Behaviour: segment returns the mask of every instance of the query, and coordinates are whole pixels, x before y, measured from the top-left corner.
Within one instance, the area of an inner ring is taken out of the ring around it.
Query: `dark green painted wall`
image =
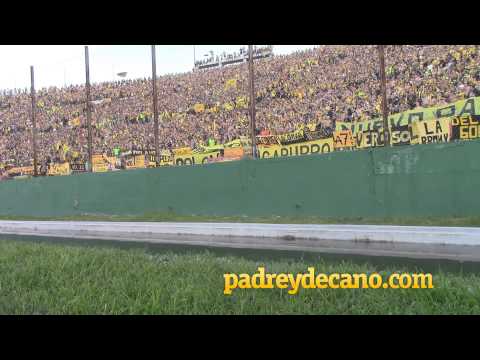
[[[409,146],[351,152],[337,152],[328,154],[300,157],[269,159],[255,161],[249,160],[191,167],[170,167],[57,177],[0,182],[0,215],[35,216],[65,216],[83,214],[141,215],[154,212],[171,212],[188,215],[308,215],[350,217],[474,216],[480,214],[480,199],[478,192],[480,185],[480,141]]]

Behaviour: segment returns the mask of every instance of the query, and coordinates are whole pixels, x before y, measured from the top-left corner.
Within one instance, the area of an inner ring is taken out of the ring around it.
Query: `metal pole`
[[[88,138],[88,145],[89,171],[91,172],[93,171],[92,156],[92,139],[91,116],[91,110],[90,105],[91,107],[90,94],[90,87],[89,64],[89,57],[88,46],[85,46],[85,58],[86,80],[86,104],[87,116]]]
[[[390,144],[389,134],[388,117],[387,97],[386,92],[386,85],[385,66],[384,45],[379,45],[378,48],[379,52],[380,72],[381,82],[382,104],[384,136],[384,140],[385,146],[389,146]]]
[[[159,163],[159,135],[158,116],[157,101],[158,103],[157,95],[156,80],[157,82],[156,69],[156,58],[155,45],[151,45],[152,63],[152,75],[153,97],[153,101],[154,123],[154,130],[155,152],[155,161],[157,166]]]
[[[30,65],[31,81],[31,91],[32,113],[32,128],[33,126],[32,133],[33,155],[34,177],[38,176],[37,167],[38,167],[36,143],[36,120],[35,116],[36,102],[35,97],[34,76],[34,67]]]
[[[251,132],[252,152],[252,156],[254,160],[256,157],[256,136],[255,132],[256,128],[255,123],[255,102],[254,83],[253,62],[253,58],[252,45],[249,45],[249,76],[250,98],[250,114]]]

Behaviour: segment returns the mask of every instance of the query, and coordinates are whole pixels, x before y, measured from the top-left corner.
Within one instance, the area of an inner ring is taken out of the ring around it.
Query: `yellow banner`
[[[186,165],[205,164],[209,162],[209,159],[213,159],[217,158],[220,154],[220,151],[213,151],[215,152],[204,153],[200,153],[184,155],[179,155],[174,157],[174,164],[178,166]]]
[[[382,128],[378,131],[365,131],[356,133],[353,138],[355,142],[355,147],[360,149],[377,147],[384,146],[384,134]]]
[[[332,152],[334,149],[334,143],[333,138],[324,139],[306,142],[298,143],[287,145],[277,145],[267,146],[259,145],[258,148],[259,158],[286,157],[302,155],[319,154]]]
[[[92,168],[93,172],[106,172],[109,170],[107,161],[105,160],[103,155],[99,154],[95,154],[97,155],[92,155]]]
[[[440,118],[442,119],[431,120],[427,121],[419,122],[412,124],[412,135],[411,144],[425,144],[439,142],[446,142],[450,141],[451,135],[451,118]]]
[[[241,141],[240,139],[236,139],[224,144],[224,148],[230,148],[241,147],[243,146]]]
[[[146,166],[145,156],[143,154],[141,155],[137,155],[127,159],[126,162],[126,168],[128,169],[132,169],[145,168]]]
[[[34,170],[33,166],[26,166],[24,167],[15,167],[8,170],[7,169],[7,173],[9,176],[22,175],[33,175],[34,171]]]
[[[189,147],[182,147],[184,148],[180,148],[174,149],[172,150],[175,156],[185,155],[190,154],[192,153],[192,149]]]
[[[107,157],[107,161],[114,167],[115,167],[117,163],[117,159],[116,156],[110,156],[112,157]]]
[[[480,115],[480,97],[476,97],[458,101],[447,105],[427,108],[419,108],[391,115],[388,118],[388,124],[391,130],[393,128],[414,123],[449,117],[471,115]],[[383,127],[383,118],[370,119],[372,120],[352,122],[336,122],[336,130],[345,130],[350,129],[355,137],[356,132],[371,131],[380,131]]]
[[[71,171],[70,170],[70,164],[67,162],[60,164],[55,163],[51,164],[48,170],[48,175],[51,176],[61,176],[70,175]]]
[[[159,162],[159,166],[167,166],[172,165],[174,164],[173,159],[173,157],[164,155],[160,155]]]
[[[205,146],[201,145],[196,149],[192,152],[195,153],[206,153],[218,151],[225,149],[223,144],[217,144],[219,145]]]

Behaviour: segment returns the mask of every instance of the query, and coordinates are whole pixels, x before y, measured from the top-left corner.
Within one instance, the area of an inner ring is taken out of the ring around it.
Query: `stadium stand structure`
[[[210,52],[210,56],[203,60],[195,61],[195,69],[200,70],[216,68],[222,67],[228,65],[238,64],[242,63],[247,62],[249,57],[248,52],[245,48],[241,48],[238,53],[228,54],[224,53],[219,56],[214,56],[213,52]],[[264,47],[254,47],[253,52],[253,59],[256,60],[268,58],[273,56],[273,46],[268,46]],[[204,55],[208,57],[208,54]]]
[[[339,122],[354,123],[381,116],[381,100],[376,47],[372,46],[343,46],[324,46],[283,56],[268,57],[255,61],[255,77],[257,132],[268,136],[294,132],[313,124],[322,137],[331,136]],[[158,77],[160,123],[160,148],[167,150],[182,148],[199,149],[203,146],[230,143],[249,135],[248,100],[248,65],[241,62],[237,65],[213,68],[207,71],[198,71]],[[478,46],[458,46],[454,45],[428,46],[387,46],[386,53],[387,98],[390,113],[398,113],[418,108],[441,107],[459,100],[480,96],[480,50]],[[141,148],[144,154],[154,147],[151,84],[149,78],[92,84],[93,152],[105,155],[105,169],[114,167],[112,158],[123,152],[133,154]],[[74,85],[61,88],[45,88],[37,91],[37,116],[39,160],[45,174],[56,163],[68,162],[80,172],[87,157],[87,138],[84,85]],[[0,97],[0,167],[6,169],[14,167],[19,175],[28,175],[33,156],[31,140],[30,101],[28,90],[3,91]],[[123,167],[136,167],[135,160],[123,159]],[[60,167],[52,173],[63,173]]]

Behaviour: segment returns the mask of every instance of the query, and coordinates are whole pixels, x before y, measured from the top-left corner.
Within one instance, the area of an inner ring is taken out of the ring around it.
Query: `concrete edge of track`
[[[464,261],[480,261],[480,228],[448,227],[393,226],[383,225],[318,225],[284,224],[222,223],[136,222],[57,221],[0,221],[0,234],[30,236],[81,239],[110,240],[196,246],[303,251],[382,256],[396,256],[416,258],[427,258],[450,259]]]

